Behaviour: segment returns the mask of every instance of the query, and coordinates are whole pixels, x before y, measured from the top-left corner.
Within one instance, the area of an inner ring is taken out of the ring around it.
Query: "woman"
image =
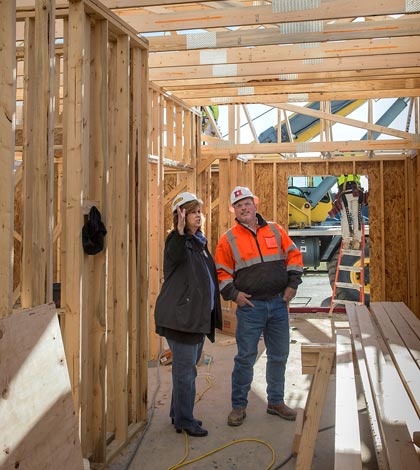
[[[213,259],[207,248],[207,241],[201,230],[203,219],[201,211],[202,202],[193,193],[185,192],[178,195],[172,203],[173,221],[173,229],[166,238],[164,256],[164,282],[156,303],[155,315],[156,333],[165,337],[172,352],[172,377],[173,385],[170,415],[177,432],[185,431],[191,436],[204,437],[209,432],[201,426],[202,422],[194,418],[193,411],[196,392],[195,381],[197,374],[196,366],[201,356],[206,335],[213,343],[215,338],[215,328],[222,328],[221,309],[216,270]]]

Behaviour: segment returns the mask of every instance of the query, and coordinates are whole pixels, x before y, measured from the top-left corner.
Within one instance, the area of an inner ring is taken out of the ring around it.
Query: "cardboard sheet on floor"
[[[36,308],[22,310],[0,319],[0,469],[5,470],[13,469],[26,470],[83,470],[83,462],[76,418],[62,339],[55,305],[44,305]]]

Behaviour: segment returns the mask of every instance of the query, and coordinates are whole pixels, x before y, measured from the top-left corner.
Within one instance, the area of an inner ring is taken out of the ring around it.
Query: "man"
[[[342,248],[347,251],[350,247],[350,240],[352,236],[352,249],[359,250],[361,246],[362,226],[362,213],[363,191],[360,184],[361,175],[349,174],[343,174],[338,177],[338,196],[341,202],[342,211],[341,214]]]
[[[228,424],[232,426],[241,425],[246,416],[247,398],[253,378],[253,369],[258,352],[259,339],[263,333],[267,354],[267,365],[266,370],[268,405],[267,412],[287,420],[296,420],[296,412],[284,403],[285,368],[289,352],[289,340],[288,302],[295,296],[303,271],[302,255],[284,229],[276,223],[266,221],[255,211],[258,201],[249,188],[236,186],[229,198],[236,218],[236,224],[219,239],[215,257],[220,290],[224,299],[236,302],[237,306],[236,314],[237,318],[236,337],[238,351],[235,357],[232,375],[232,410],[228,417]]]

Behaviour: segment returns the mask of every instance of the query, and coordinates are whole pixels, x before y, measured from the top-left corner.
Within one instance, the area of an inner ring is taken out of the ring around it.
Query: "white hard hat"
[[[256,203],[258,202],[258,198],[253,194],[249,188],[240,186],[236,186],[232,192],[230,196],[230,201],[231,205],[233,205],[237,202],[243,199],[248,198],[253,198]]]
[[[188,192],[183,192],[176,196],[172,203],[172,212],[176,212],[177,207],[179,207],[187,203],[193,201],[197,201],[198,203],[202,203],[201,202],[197,197],[195,194]]]

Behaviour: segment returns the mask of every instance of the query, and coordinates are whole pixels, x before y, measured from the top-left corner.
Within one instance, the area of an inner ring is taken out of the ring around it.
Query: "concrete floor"
[[[236,444],[185,467],[193,470],[216,469],[225,470],[294,469],[295,457],[280,465],[290,457],[295,424],[266,413],[265,374],[266,355],[263,340],[260,341],[260,354],[255,367],[254,380],[250,394],[246,420],[242,426],[232,428],[225,423],[230,409],[231,374],[236,347],[235,338],[218,333],[216,343],[212,344],[206,339],[204,353],[210,364],[201,364],[198,371],[197,394],[204,393],[195,405],[195,416],[203,421],[203,426],[210,432],[206,438],[196,438],[176,433],[168,417],[171,392],[171,366],[151,364],[149,375],[150,423],[145,432],[133,439],[127,449],[106,466],[106,470],[166,470],[182,461],[188,448],[187,461],[197,458],[233,441],[241,439],[257,439],[272,447],[275,454],[275,463],[270,467],[272,456],[271,450],[262,443],[252,441]],[[300,347],[302,343],[332,342],[331,319],[325,314],[293,314],[290,319],[291,333],[290,354],[286,377],[286,403],[294,407],[304,407],[310,383],[311,376],[301,374]],[[334,376],[330,382],[327,399],[319,428],[329,428],[318,435],[312,470],[334,469],[334,429],[330,427],[334,424],[335,381]],[[330,290],[320,288],[320,283],[325,286],[325,282],[317,276],[313,276],[301,286],[296,303],[302,297],[311,297],[307,305],[320,305],[323,299],[330,294]],[[377,466],[372,446],[366,413],[361,412],[359,417],[363,424],[362,441],[364,469],[375,470]],[[360,397],[359,410],[365,407],[362,393]],[[343,320],[339,315],[333,315],[337,321]]]

